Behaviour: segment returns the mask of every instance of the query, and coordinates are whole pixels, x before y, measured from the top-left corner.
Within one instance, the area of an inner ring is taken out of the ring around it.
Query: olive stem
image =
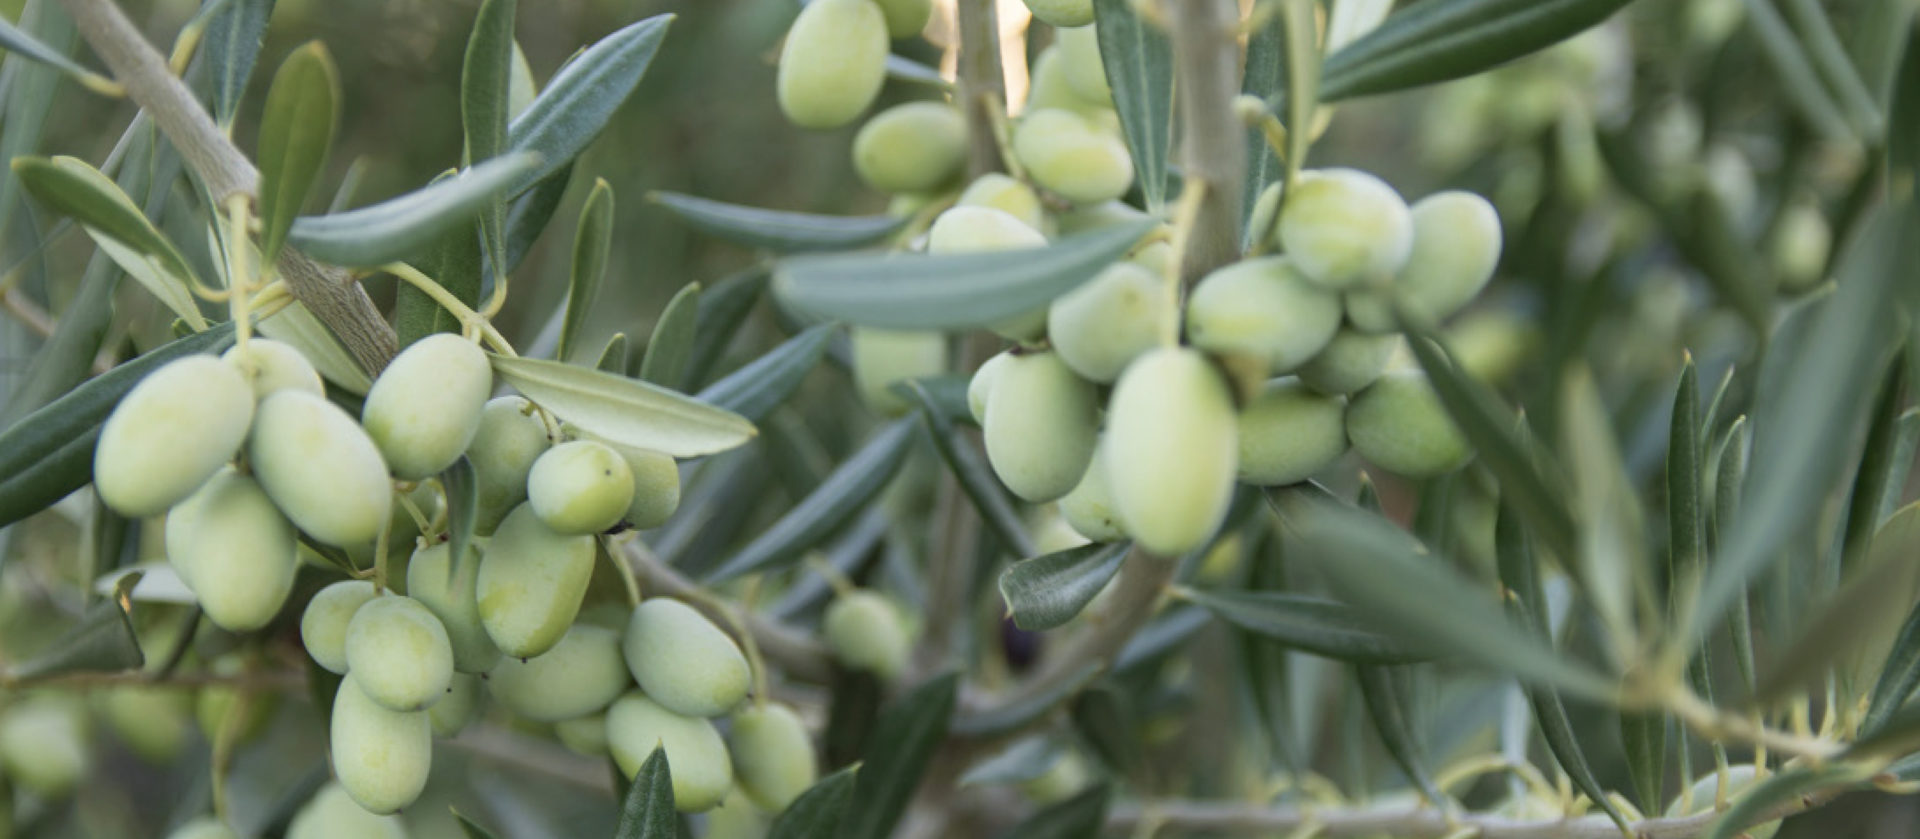
[[[622,581],[630,607],[638,606],[642,599],[641,590],[630,565],[620,560],[619,554],[615,549],[615,542],[630,538],[637,538],[636,534],[629,533],[611,536],[604,534],[600,536],[602,547]]]
[[[1725,712],[1704,701],[1682,684],[1670,692],[1665,701],[1666,710],[1710,740],[1735,739],[1784,754],[1817,760],[1831,759],[1842,751],[1844,745],[1835,741],[1768,728],[1749,717]]]
[[[1164,305],[1162,321],[1160,325],[1160,343],[1166,347],[1178,346],[1181,321],[1180,299],[1183,286],[1182,268],[1208,188],[1205,181],[1185,181],[1173,215],[1173,231],[1170,245],[1174,257],[1168,261],[1163,280]]]
[[[1192,227],[1192,240],[1178,252],[1183,279],[1190,282],[1239,257],[1240,202],[1247,154],[1244,129],[1232,106],[1240,88],[1240,51],[1235,29],[1240,24],[1239,5],[1235,0],[1181,0],[1176,13],[1167,15],[1175,70],[1176,96],[1181,122],[1180,162],[1184,185],[1205,185]]]
[[[490,324],[486,317],[470,308],[433,279],[407,263],[396,262],[383,266],[382,270],[408,283],[429,296],[436,303],[460,320],[463,325],[475,327],[481,336],[497,353],[509,357],[518,357],[511,344]]]
[[[432,526],[434,522],[429,519],[410,498],[408,493],[395,491],[394,495],[395,499],[410,516],[423,536],[430,536],[436,531]]]
[[[392,521],[389,515],[379,530],[376,540],[375,553],[374,584],[376,593],[383,591],[388,587],[388,555],[392,526]],[[396,497],[402,494],[396,490],[391,490]]]
[[[252,282],[244,252],[247,242],[247,232],[250,198],[244,194],[233,194],[226,199],[229,228],[225,243],[230,317],[235,335],[235,346],[244,351],[251,335],[251,323],[248,312],[253,292]]]
[[[968,175],[974,177],[999,170],[1005,165],[992,129],[993,109],[1003,107],[1005,86],[1004,72],[999,54],[999,34],[996,0],[959,0],[955,3],[958,47],[956,70],[959,94],[956,98],[962,104],[968,130]]]
[[[804,561],[808,569],[821,576],[835,592],[836,596],[844,597],[854,593],[858,588],[840,570],[826,561],[816,553],[809,553]]]

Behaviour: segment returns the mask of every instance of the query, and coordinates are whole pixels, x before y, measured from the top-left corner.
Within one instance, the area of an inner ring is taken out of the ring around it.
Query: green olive
[[[994,374],[983,425],[987,457],[997,476],[1015,495],[1039,504],[1065,496],[1078,483],[1092,455],[1097,436],[1099,406],[1094,385],[1074,374],[1054,352],[1032,352],[1011,356]]]
[[[726,796],[720,805],[706,813],[706,833],[704,839],[765,839],[770,829],[769,815],[752,803],[745,793],[737,789]]]
[[[950,181],[964,165],[967,148],[966,122],[959,109],[944,102],[917,101],[898,105],[880,112],[867,121],[856,134],[852,148],[853,162],[856,173],[866,184],[881,191],[893,193],[928,191]]]
[[[1014,152],[1036,183],[1076,204],[1097,203],[1116,199],[1125,194],[1133,179],[1133,166],[1123,141],[1100,130],[1080,114],[1061,109],[1040,109],[1024,115],[1015,129],[1013,141]]]
[[[1036,18],[1049,25],[1062,28],[1087,26],[1093,22],[1093,0],[1026,0],[1026,4]]]
[[[888,681],[903,672],[910,653],[911,640],[894,606],[879,594],[862,590],[840,595],[829,606],[823,618],[823,632],[828,646],[843,665],[852,669],[871,672]]]
[[[874,101],[885,79],[885,61],[890,51],[887,20],[880,7],[870,0],[817,0],[803,7],[789,32],[778,61],[776,87],[778,103],[788,119],[800,127],[816,129],[838,128],[852,121]]]
[[[616,447],[627,461],[633,480],[634,487],[631,501],[626,514],[626,522],[637,530],[646,530],[662,526],[678,508],[681,497],[679,466],[671,456],[655,451]]]
[[[970,379],[967,394],[969,410],[977,423],[984,425],[991,388],[998,371],[1013,355],[1008,352],[1002,352],[991,357],[981,364]]]
[[[1110,99],[1090,99],[1082,95],[1069,76],[1068,61],[1059,45],[1055,44],[1044,48],[1032,61],[1028,94],[1024,107],[1025,111],[1056,109],[1070,111],[1104,125],[1108,115],[1113,113]]]
[[[503,707],[523,717],[540,722],[554,722],[599,712],[628,689],[631,679],[622,650],[622,637],[620,631],[577,622],[552,649],[529,659],[503,658],[487,676],[489,692]]]
[[[1385,370],[1402,341],[1398,334],[1373,335],[1343,326],[1324,348],[1297,371],[1300,381],[1323,393],[1344,395],[1357,392],[1377,379]]]
[[[1074,489],[1059,502],[1059,511],[1071,528],[1085,538],[1097,542],[1111,542],[1125,540],[1127,536],[1116,510],[1102,450],[1106,444],[1103,436],[1084,474]]]
[[[377,596],[373,582],[365,580],[345,580],[330,584],[315,594],[309,601],[301,619],[301,638],[309,656],[324,669],[337,674],[347,673],[346,642],[347,630],[355,611]]]
[[[1283,202],[1279,225],[1279,238],[1288,256],[1311,278],[1326,287],[1338,289],[1387,282],[1406,264],[1413,240],[1412,216],[1403,199],[1388,184],[1371,174],[1351,169],[1324,169],[1303,173]]]
[[[117,736],[136,755],[150,764],[165,766],[179,758],[192,735],[194,698],[190,690],[164,685],[123,685],[106,690],[100,699],[102,714]]]
[[[465,560],[456,568],[449,567],[450,544],[436,543],[415,552],[407,568],[408,596],[428,609],[441,622],[450,643],[454,670],[464,673],[482,673],[492,668],[501,658],[501,652],[486,633],[480,618],[476,591],[478,574],[482,559],[479,549],[470,545]]]
[[[1782,212],[1770,244],[1769,253],[1777,273],[1780,290],[1793,294],[1804,293],[1825,280],[1825,271],[1832,244],[1832,231],[1825,217],[1814,203],[1795,201]]]
[[[490,535],[510,510],[526,498],[528,476],[536,459],[552,445],[545,426],[535,413],[533,404],[521,396],[503,396],[491,400],[484,406],[476,433],[466,452],[475,472],[478,494],[475,530],[478,535]]]
[[[493,382],[487,354],[460,335],[441,333],[419,339],[397,355],[378,376],[365,398],[361,421],[395,476],[403,480],[419,481],[447,469],[468,447],[476,433]]]
[[[338,781],[327,783],[297,811],[289,825],[285,839],[339,839],[344,836],[359,839],[407,839],[408,835],[399,817],[377,815],[368,812],[357,804]]]
[[[373,541],[392,511],[391,487],[384,461],[374,443],[349,414],[327,400],[303,391],[282,389],[260,402],[248,448],[250,464],[263,489],[300,530],[319,541],[340,547],[356,546]]]
[[[481,699],[481,677],[472,673],[454,672],[445,695],[427,710],[430,724],[434,735],[441,737],[454,737],[477,717]]]
[[[634,611],[627,625],[622,645],[626,664],[640,687],[654,701],[678,714],[696,717],[714,717],[733,709],[746,695],[751,684],[748,663],[731,637],[691,606],[672,598],[656,597],[643,601]]]
[[[849,333],[853,375],[856,387],[863,401],[876,412],[890,417],[904,414],[911,406],[906,400],[891,391],[890,387],[897,382],[939,374],[947,368],[948,343],[944,334],[934,331],[892,330],[853,326]]]
[[[1259,241],[1273,242],[1275,237],[1275,225],[1280,211],[1283,186],[1279,181],[1267,186],[1256,199],[1247,221],[1247,239],[1249,246]]]
[[[264,627],[279,611],[291,591],[298,565],[296,538],[292,525],[255,481],[226,466],[169,513],[167,539],[170,562],[179,570],[210,621],[229,631],[242,632]]]
[[[343,678],[332,707],[330,726],[330,753],[334,775],[355,803],[372,814],[391,814],[414,802],[425,787],[432,761],[432,730],[426,711],[395,711],[373,700],[358,685],[358,674],[350,672]]]
[[[633,493],[632,472],[625,459],[611,447],[592,440],[574,440],[557,445],[540,455],[530,471],[528,481],[528,504],[544,524],[557,533],[576,535],[601,533],[619,523],[630,505]]]
[[[682,812],[701,812],[715,807],[733,786],[732,768],[726,745],[710,720],[677,714],[638,692],[631,692],[617,700],[606,713],[607,743],[617,765],[630,780],[636,776],[642,764],[657,747],[664,750],[669,767],[676,809]]]
[[[1299,367],[1321,351],[1338,331],[1341,321],[1341,298],[1312,282],[1287,257],[1254,258],[1223,267],[1207,275],[1194,287],[1187,304],[1186,327],[1192,345],[1214,353],[1235,353],[1266,360],[1273,372],[1284,373]]]
[[[754,803],[768,812],[782,812],[817,779],[817,762],[812,743],[802,721],[790,707],[775,703],[743,707],[732,714],[729,741],[731,759],[739,786]]]
[[[1054,300],[1048,311],[1048,337],[1063,362],[1080,376],[1095,382],[1112,383],[1135,357],[1156,345],[1168,304],[1166,284],[1150,270],[1131,262],[1119,262],[1107,267],[1093,279]]]
[[[1491,278],[1501,255],[1502,235],[1499,217],[1492,204],[1477,195],[1459,190],[1434,194],[1414,204],[1410,211],[1413,225],[1412,247],[1405,266],[1391,284],[1392,292],[1411,311],[1435,322],[1451,317],[1472,301]],[[1388,292],[1355,291],[1347,298],[1347,317],[1357,329],[1378,333],[1398,330],[1398,321]]]
[[[122,398],[100,430],[93,463],[94,483],[102,501],[124,517],[139,518],[156,515],[188,497],[236,455],[246,439],[255,408],[253,390],[244,377],[233,367],[212,356],[195,355],[171,361],[146,376]]]
[[[1137,246],[1127,257],[1127,261],[1146,269],[1155,277],[1163,278],[1169,276],[1176,266],[1176,256],[1169,241],[1157,238]]]
[[[885,19],[888,35],[893,39],[906,39],[920,34],[925,28],[931,18],[932,10],[932,0],[877,0],[877,4],[882,12]]]
[[[484,551],[476,583],[476,595],[483,628],[504,654],[524,658],[539,655],[557,644],[578,613],[592,575],[596,546],[593,535],[560,535],[543,524],[528,504],[522,504],[507,515]]]
[[[605,712],[600,712],[554,723],[554,732],[559,741],[570,750],[587,757],[606,757],[609,753]]]
[[[86,776],[90,759],[90,734],[84,706],[71,697],[54,694],[40,694],[26,698],[0,711],[0,768],[11,781],[42,799],[64,798]]]
[[[1088,25],[1058,29],[1056,33],[1056,42],[1065,77],[1075,93],[1085,100],[1096,103],[1110,103],[1111,93],[1101,55],[1095,26]]]
[[[1155,349],[1135,360],[1116,383],[1108,409],[1104,458],[1115,507],[1125,529],[1144,549],[1163,556],[1176,556],[1199,547],[1223,522],[1233,493],[1238,443],[1234,409],[1226,381],[1199,351],[1183,347]]]
[[[1242,408],[1237,420],[1239,446],[1238,473],[1241,481],[1255,485],[1276,486],[1300,482],[1323,470],[1346,452],[1348,446],[1344,421],[1345,398],[1317,393],[1294,378],[1272,380]]]
[[[1000,210],[1011,215],[1031,229],[1043,232],[1046,222],[1045,209],[1036,193],[1027,184],[1002,173],[990,172],[980,176],[966,187],[956,201],[956,206],[975,206]]]
[[[1356,453],[1387,471],[1412,478],[1431,478],[1459,468],[1472,458],[1471,446],[1446,411],[1424,374],[1416,370],[1390,371],[1351,399],[1345,416],[1346,431]]]
[[[217,818],[212,816],[201,816],[181,825],[168,834],[167,839],[238,839],[237,834]]]
[[[262,398],[276,391],[289,388],[302,390],[318,395],[324,395],[323,381],[312,365],[299,350],[288,344],[270,339],[254,337],[246,345],[230,348],[221,359],[231,365],[247,380],[256,398]]]
[[[368,698],[393,711],[425,710],[447,692],[453,672],[453,656],[447,633],[438,618],[416,599],[395,595],[376,597],[357,610],[349,624],[345,647],[349,671]]]

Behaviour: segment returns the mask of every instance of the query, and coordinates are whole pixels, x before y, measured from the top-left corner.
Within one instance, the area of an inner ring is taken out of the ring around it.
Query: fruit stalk
[[[1203,187],[1191,237],[1182,255],[1181,273],[1189,282],[1238,258],[1238,231],[1242,189],[1241,176],[1246,164],[1245,133],[1232,107],[1239,84],[1239,49],[1234,35],[1239,24],[1238,4],[1232,0],[1167,0],[1180,117],[1183,128],[1180,155],[1184,183]]]

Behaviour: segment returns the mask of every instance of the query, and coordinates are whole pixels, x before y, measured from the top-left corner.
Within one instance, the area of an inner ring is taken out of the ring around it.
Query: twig
[[[1167,0],[1174,5],[1168,11],[1182,126],[1180,158],[1184,183],[1205,185],[1191,240],[1181,262],[1182,274],[1189,282],[1238,258],[1239,215],[1247,153],[1244,129],[1232,106],[1239,87],[1239,51],[1235,33],[1239,23],[1239,6],[1234,0]]]
[[[440,745],[450,746],[479,758],[494,762],[532,770],[578,787],[612,796],[613,790],[611,777],[603,761],[576,754],[557,745],[551,741],[492,726],[473,726],[455,737],[438,741]]]
[[[828,652],[814,640],[802,633],[757,615],[746,615],[745,621],[763,655],[792,679],[824,684],[831,677],[832,667]],[[721,624],[723,629],[734,630],[724,615],[698,595],[702,592],[699,586],[659,560],[641,540],[633,539],[620,546],[623,555],[651,593],[684,599]]]
[[[1002,170],[1003,163],[994,133],[995,116],[991,109],[1005,107],[1005,79],[999,52],[999,31],[995,0],[959,0],[956,5],[959,53],[956,67],[960,102],[963,106],[969,131],[969,176]]]
[[[245,691],[304,691],[306,684],[305,673],[297,670],[268,671],[226,674],[208,672],[170,673],[160,676],[140,669],[114,672],[74,672],[55,674],[42,677],[0,678],[0,688],[11,690],[32,687],[57,687],[80,688],[126,685],[199,687],[210,686],[229,686]]]

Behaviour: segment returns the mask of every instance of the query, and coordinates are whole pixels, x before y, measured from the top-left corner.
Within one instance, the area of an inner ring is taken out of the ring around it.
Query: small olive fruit
[[[312,365],[300,351],[289,344],[269,339],[255,337],[243,346],[237,345],[223,355],[222,360],[231,365],[247,380],[256,398],[262,398],[276,391],[289,388],[302,390],[318,395],[324,394],[323,382]]]
[[[226,466],[168,514],[167,541],[169,557],[211,621],[228,631],[245,632],[263,627],[278,613],[290,593],[299,564],[295,530],[256,481]]]
[[[1327,467],[1347,450],[1344,397],[1319,394],[1293,378],[1270,380],[1240,412],[1237,422],[1239,446],[1238,469],[1239,479],[1249,484],[1274,486],[1300,482]]]
[[[890,50],[887,21],[880,7],[870,0],[818,0],[803,7],[788,34],[778,62],[776,88],[778,103],[790,121],[803,128],[830,129],[850,123],[874,101],[885,79],[885,62]]]
[[[631,680],[622,649],[621,632],[583,622],[575,624],[551,650],[529,659],[504,658],[487,676],[489,692],[503,707],[523,717],[540,722],[554,722],[599,712],[626,691]]]
[[[377,596],[373,582],[364,580],[345,580],[330,584],[318,592],[309,600],[301,621],[301,638],[309,656],[324,669],[337,674],[347,673],[346,643],[347,631],[353,616],[363,605]]]
[[[932,9],[931,0],[877,0],[877,4],[882,12],[885,19],[888,35],[893,39],[905,39],[920,34],[925,28],[931,17]]]
[[[1336,289],[1387,281],[1405,265],[1412,245],[1413,226],[1410,212],[1400,195],[1377,177],[1357,170],[1340,168],[1304,172],[1284,200],[1278,230],[1285,251],[1309,277],[1325,286]]]
[[[1055,299],[1048,309],[1048,336],[1062,361],[1076,373],[1092,382],[1112,383],[1131,360],[1156,345],[1168,302],[1166,284],[1150,270],[1133,262],[1119,262],[1107,267],[1090,281]]]
[[[1091,120],[1102,121],[1100,111],[1111,113],[1111,99],[1093,100],[1082,95],[1068,77],[1067,62],[1058,43],[1044,48],[1031,62],[1030,83],[1024,109],[1029,112],[1044,109],[1061,109],[1071,111]]]
[[[408,834],[401,820],[395,816],[374,815],[359,806],[338,781],[328,783],[297,811],[288,827],[285,839],[338,839],[343,836],[359,839],[407,839]]]
[[[1249,245],[1262,241],[1270,242],[1274,239],[1276,221],[1280,211],[1283,194],[1283,184],[1278,181],[1269,185],[1257,196],[1248,216],[1245,238]]]
[[[739,786],[754,803],[768,812],[780,813],[816,781],[817,762],[811,741],[799,716],[789,706],[769,703],[744,707],[732,713],[729,745],[732,762]]]
[[[1470,445],[1446,411],[1425,375],[1415,369],[1390,372],[1350,399],[1345,418],[1347,436],[1358,454],[1384,469],[1411,478],[1435,477],[1464,465],[1472,456]]]
[[[772,816],[752,803],[744,791],[736,787],[735,791],[724,798],[720,805],[705,814],[707,832],[704,839],[765,839],[770,829]]]
[[[1012,355],[994,374],[983,426],[988,461],[1003,483],[1021,498],[1037,503],[1058,499],[1072,490],[1084,473],[1097,439],[1098,413],[1097,393],[1093,384],[1075,375],[1053,351]]]
[[[947,368],[948,343],[945,335],[936,331],[891,330],[854,326],[849,335],[855,385],[863,401],[881,415],[893,416],[905,413],[911,407],[906,400],[891,391],[890,387],[897,382],[939,374]]]
[[[596,713],[554,723],[554,733],[562,744],[575,753],[590,757],[604,757],[609,755],[605,713]]]
[[[454,334],[440,333],[420,339],[398,354],[378,376],[366,397],[362,412],[362,423],[396,477],[410,481],[422,480],[448,468],[468,447],[477,431],[482,411],[492,387],[491,369],[486,354],[474,343]]]
[[[1102,450],[1105,445],[1104,436],[1082,477],[1074,489],[1059,502],[1059,511],[1070,527],[1082,536],[1096,542],[1114,542],[1127,538],[1116,510]]]
[[[993,382],[1000,367],[1013,355],[1008,352],[1003,352],[991,357],[981,364],[970,379],[967,394],[969,411],[977,423],[984,424],[988,402]]]
[[[637,530],[653,529],[665,523],[677,509],[681,496],[679,466],[671,456],[655,451],[617,447],[628,464],[633,480],[633,494],[626,515],[626,522]]]
[[[657,747],[664,750],[671,772],[675,808],[682,812],[701,812],[715,807],[733,786],[732,767],[726,746],[712,722],[702,718],[677,714],[639,692],[631,692],[617,700],[606,713],[607,745],[621,771],[630,779],[636,776],[641,766]]]
[[[127,518],[141,518],[158,514],[189,496],[238,452],[246,438],[254,412],[254,392],[240,372],[212,356],[194,355],[171,361],[146,376],[125,395],[102,426],[93,458],[94,481],[102,502]]]
[[[829,648],[840,661],[849,668],[875,673],[884,679],[892,679],[904,670],[910,651],[910,639],[899,614],[890,602],[879,594],[862,590],[841,595],[830,604],[823,618],[824,636]]]
[[[444,628],[451,648],[453,669],[463,673],[482,673],[492,668],[501,658],[501,652],[486,632],[481,621],[476,593],[481,553],[476,547],[469,545],[466,559],[455,568],[450,566],[451,551],[449,543],[437,543],[415,551],[407,567],[407,595],[430,611]]]
[[[0,711],[0,768],[8,779],[42,799],[57,799],[66,796],[86,774],[89,761],[89,732],[84,705],[72,697],[55,694],[38,694],[15,703]]]
[[[578,613],[592,575],[596,545],[592,535],[563,535],[546,527],[528,504],[519,505],[505,518],[484,551],[475,585],[479,612],[485,632],[506,655],[524,658],[539,655],[556,645]]]
[[[1347,316],[1356,328],[1370,332],[1390,332],[1398,327],[1390,293],[1396,294],[1408,309],[1436,322],[1454,315],[1475,298],[1492,276],[1501,255],[1502,233],[1499,216],[1490,201],[1467,191],[1445,191],[1425,198],[1411,206],[1414,239],[1405,265],[1391,285],[1392,291],[1355,291],[1347,300]]]
[[[1287,257],[1266,257],[1246,260],[1220,268],[1204,277],[1192,290],[1186,309],[1186,326],[1192,345],[1211,352],[1243,354],[1266,360],[1274,372],[1288,372],[1305,363],[1326,346],[1340,328],[1342,309],[1339,296],[1315,284]]]
[[[454,672],[446,694],[429,708],[427,712],[433,733],[440,737],[452,737],[465,728],[477,715],[481,700],[481,677],[472,673]]]
[[[1093,22],[1094,17],[1092,0],[1026,0],[1026,4],[1036,18],[1049,25],[1062,28],[1087,26]]]
[[[1832,230],[1817,206],[1811,203],[1796,201],[1783,210],[1769,250],[1778,278],[1780,289],[1790,293],[1801,293],[1811,289],[1825,279],[1825,269],[1832,245]]]
[[[643,601],[633,612],[625,631],[622,647],[627,666],[643,691],[653,700],[678,714],[696,717],[712,717],[728,712],[745,697],[751,684],[749,665],[732,638],[691,606],[670,598],[656,597]]]
[[[1344,395],[1354,393],[1371,384],[1384,372],[1403,339],[1397,334],[1372,335],[1344,326],[1322,350],[1296,372],[1303,383],[1323,393]]]
[[[557,445],[543,453],[534,463],[528,478],[528,504],[544,524],[559,534],[593,534],[605,531],[621,521],[632,501],[633,485],[631,469],[619,453],[607,445],[592,440],[574,440]]]
[[[174,686],[130,684],[110,688],[100,695],[100,710],[118,738],[143,760],[155,765],[168,765],[180,756],[192,735],[194,696],[189,690]]]
[[[250,463],[261,486],[292,522],[308,535],[324,543],[343,547],[372,542],[389,516],[392,504],[387,468],[375,444],[348,413],[321,397],[299,390],[280,390],[260,402],[248,448]]]
[[[202,816],[181,825],[168,834],[167,839],[237,839],[237,834],[225,824],[213,816]]]
[[[964,166],[967,144],[965,120],[959,109],[943,101],[914,101],[888,108],[869,119],[856,134],[852,146],[853,164],[857,175],[870,187],[889,193],[929,191],[946,183]]]
[[[1138,358],[1122,375],[1113,392],[1108,411],[1107,437],[1103,454],[1112,495],[1123,526],[1146,550],[1168,557],[1198,548],[1219,526],[1226,514],[1233,491],[1238,446],[1234,410],[1226,381],[1198,350],[1183,348],[1158,348]]]
[[[1123,141],[1098,129],[1081,115],[1062,109],[1039,109],[1023,116],[1014,132],[1014,151],[1033,179],[1042,186],[1074,203],[1085,204],[1114,200],[1125,194],[1133,179],[1133,166]]]
[[[446,693],[453,673],[453,656],[447,633],[437,617],[421,603],[409,597],[393,595],[374,598],[359,609],[350,622],[345,645],[348,669],[368,698],[394,711],[424,710]]]
[[[1043,232],[1046,222],[1045,209],[1036,193],[1027,184],[1002,173],[990,172],[980,176],[965,188],[956,201],[956,206],[975,206],[1001,210],[1011,215],[1030,228]]]
[[[475,472],[478,494],[475,528],[478,535],[490,535],[510,510],[526,498],[528,475],[535,461],[551,444],[544,424],[534,413],[533,404],[521,396],[502,396],[491,400],[483,407],[477,431],[466,452]]]
[[[333,704],[330,723],[330,753],[334,775],[356,804],[372,814],[392,814],[416,800],[424,787],[431,767],[432,737],[430,718],[425,711],[396,711],[373,700],[359,687],[359,673],[351,672],[343,678]]]
[[[1099,48],[1095,25],[1059,29],[1056,34],[1056,42],[1066,79],[1077,95],[1091,102],[1100,103],[1111,101],[1111,94]]]

